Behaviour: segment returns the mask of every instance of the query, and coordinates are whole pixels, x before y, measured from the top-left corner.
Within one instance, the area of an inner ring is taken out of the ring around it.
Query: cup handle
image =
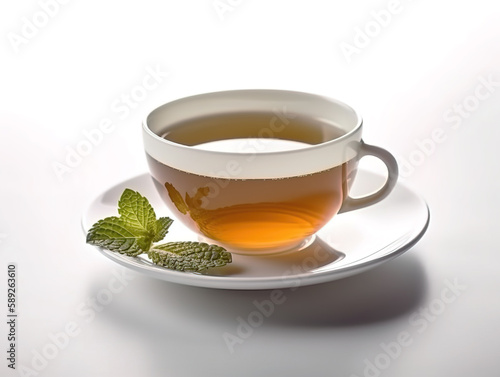
[[[360,198],[352,198],[348,196],[344,201],[338,213],[346,212],[358,209],[377,203],[389,195],[395,186],[398,178],[398,167],[397,162],[393,155],[384,149],[382,148],[366,144],[361,140],[359,151],[359,158],[369,155],[376,157],[383,161],[387,168],[388,172],[388,177],[384,185],[376,192]]]

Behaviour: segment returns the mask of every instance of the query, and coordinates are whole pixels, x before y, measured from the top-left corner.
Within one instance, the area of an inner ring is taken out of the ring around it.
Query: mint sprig
[[[220,246],[197,242],[170,242],[159,245],[155,244],[165,237],[173,220],[167,217],[161,217],[157,219],[155,212],[147,199],[131,189],[125,189],[118,202],[118,209],[119,217],[113,216],[98,221],[92,226],[87,235],[86,242],[109,250],[130,256],[137,256],[145,253],[156,264],[171,269],[181,271],[194,271],[199,272],[208,268],[224,266],[232,261],[231,254]]]

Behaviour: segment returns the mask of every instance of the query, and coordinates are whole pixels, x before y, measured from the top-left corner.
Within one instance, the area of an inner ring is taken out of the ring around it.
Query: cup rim
[[[180,98],[162,104],[149,112],[142,122],[144,145],[146,153],[163,163],[167,163],[158,157],[160,153],[151,153],[151,151],[167,147],[180,156],[176,159],[172,157],[174,162],[171,166],[175,168],[175,162],[192,155],[192,158],[201,161],[205,158],[244,160],[256,154],[252,152],[238,152],[197,149],[185,144],[175,142],[164,138],[151,129],[152,117],[157,114],[171,107],[187,102],[210,98],[214,99],[218,96],[237,96],[243,100],[245,96],[251,97],[262,96],[282,96],[284,104],[288,100],[284,97],[302,99],[308,98],[315,101],[321,101],[325,104],[331,104],[348,111],[356,120],[351,128],[342,135],[336,138],[309,145],[299,149],[275,151],[258,152],[259,160],[268,159],[282,160],[288,156],[305,157],[312,152],[324,150],[339,145],[350,145],[361,140],[361,133],[363,125],[363,119],[356,110],[344,102],[328,96],[297,91],[274,89],[235,89],[202,93]],[[284,173],[282,174],[266,174],[273,178],[294,176],[294,174]],[[300,174],[311,174],[309,170],[322,171],[315,169],[301,169]],[[179,168],[192,173],[201,174],[196,169]],[[254,178],[261,175],[257,173],[248,173],[246,178]],[[355,156],[357,153],[350,153],[350,157],[344,157],[344,162]],[[332,162],[331,167],[339,165]],[[184,118],[189,119],[191,115]]]
[[[191,149],[192,147],[163,138],[149,128],[148,120],[153,113],[165,107],[174,105],[178,103],[199,98],[222,94],[241,93],[241,94],[250,93],[272,93],[281,94],[304,95],[311,96],[337,104],[350,110],[357,118],[357,124],[349,131],[337,138],[300,148],[305,150],[317,148],[319,146],[339,142],[358,130],[363,124],[363,120],[359,113],[349,105],[342,101],[335,98],[306,92],[275,89],[238,89],[232,90],[215,91],[187,96],[170,101],[158,106],[149,112],[143,120],[142,124],[143,130],[151,136],[165,144],[171,144],[178,147]],[[239,152],[218,151],[206,150],[211,154],[221,154],[228,155],[232,154],[245,155],[250,155],[253,153]],[[291,151],[284,150],[286,151],[276,151],[260,152],[259,155],[286,153]]]

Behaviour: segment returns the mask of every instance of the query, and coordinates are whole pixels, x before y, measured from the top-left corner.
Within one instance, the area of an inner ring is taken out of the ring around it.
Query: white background
[[[359,1],[221,0],[231,9],[218,14],[212,0],[72,1],[42,11],[41,1],[3,2],[0,8],[1,50],[0,69],[0,316],[7,312],[6,284],[8,263],[16,262],[18,274],[17,372],[8,370],[6,313],[0,328],[0,375],[17,375],[21,366],[32,369],[19,375],[62,376],[289,376],[496,376],[499,368],[500,331],[498,223],[499,204],[498,147],[500,112],[500,9],[490,0],[462,1],[402,0],[391,5],[389,1]],[[405,181],[426,199],[431,209],[431,226],[422,240],[410,252],[370,272],[335,282],[285,292],[287,300],[231,354],[222,337],[225,332],[235,333],[239,317],[245,318],[255,309],[253,301],[269,299],[269,291],[221,291],[181,286],[162,282],[129,272],[127,285],[91,317],[78,312],[108,286],[115,275],[124,271],[85,243],[79,221],[87,203],[106,188],[147,170],[139,126],[145,115],[156,106],[173,99],[209,91],[245,88],[277,88],[324,94],[348,102],[362,114],[365,122],[364,140],[391,150],[400,161]],[[149,68],[169,73],[129,112],[119,111],[112,105],[142,82]],[[102,120],[110,119],[114,127],[85,155],[63,173],[54,171]],[[385,362],[383,345],[396,341],[402,332],[410,334],[412,340],[379,371],[366,367],[373,361]],[[439,306],[448,281],[462,287],[455,301]],[[66,342],[61,334],[69,326],[74,335]],[[343,53],[347,43],[357,50],[351,54]],[[25,26],[28,21],[41,25],[35,29]],[[465,108],[457,118],[456,105]],[[52,359],[40,360],[44,352]]]

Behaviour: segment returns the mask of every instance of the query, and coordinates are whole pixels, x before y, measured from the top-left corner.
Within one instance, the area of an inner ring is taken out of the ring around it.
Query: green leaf
[[[106,249],[128,255],[135,256],[145,252],[150,248],[151,240],[149,237],[142,234],[138,234],[128,227],[121,218],[115,217],[109,217],[95,223],[89,231],[87,235],[86,242],[93,245],[102,247]]]
[[[130,256],[135,256],[146,253],[155,264],[179,271],[200,271],[213,267],[224,266],[232,261],[231,254],[220,246],[194,242],[172,242],[161,245],[152,246],[153,242],[160,242],[168,232],[173,220],[167,217],[156,219],[156,215],[148,200],[137,192],[126,188],[118,202],[119,217],[108,217],[95,223],[87,234],[87,243]],[[176,190],[172,186],[169,194],[175,198],[180,198],[180,202],[176,204],[187,211],[186,205]],[[199,190],[200,195],[205,193]]]
[[[121,216],[122,221],[126,224],[128,228],[134,228],[145,233],[151,233],[152,238],[156,229],[156,215],[148,200],[137,192],[130,189],[125,189],[118,202],[118,211]]]
[[[170,226],[173,222],[173,220],[167,217],[162,217],[155,221],[155,235],[152,241],[154,242],[158,242],[162,240],[168,232],[168,230]]]
[[[194,271],[198,272],[213,267],[220,267],[232,262],[231,254],[221,247],[216,245],[211,245],[203,243],[187,241],[185,242],[171,242],[160,245],[156,245],[147,253],[155,264],[179,271]]]

